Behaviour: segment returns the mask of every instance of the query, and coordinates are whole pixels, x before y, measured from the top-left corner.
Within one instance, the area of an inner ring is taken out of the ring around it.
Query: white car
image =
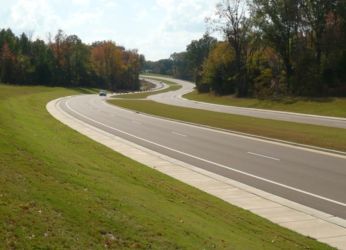
[[[107,96],[107,92],[104,90],[100,90],[99,92],[99,96]]]

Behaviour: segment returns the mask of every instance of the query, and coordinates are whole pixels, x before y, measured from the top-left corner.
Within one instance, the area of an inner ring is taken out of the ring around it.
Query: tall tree
[[[216,44],[217,40],[209,35],[207,32],[202,38],[198,40],[194,40],[187,46],[186,51],[186,57],[190,64],[190,68],[191,66],[193,71],[194,77],[194,79],[197,83],[199,80],[199,76],[202,70],[202,66],[204,61],[208,56],[211,50]]]
[[[29,55],[31,52],[31,43],[28,37],[25,33],[22,33],[20,37],[18,42],[19,50],[20,53],[25,55]]]
[[[22,34],[18,37],[14,35],[10,29],[6,30],[0,30],[0,81],[4,82],[20,84],[33,84],[71,86],[92,86],[112,89],[114,90],[119,88],[128,89],[139,89],[139,82],[138,78],[141,64],[141,59],[136,50],[127,50],[123,47],[118,46],[113,42],[99,42],[95,43],[91,46],[83,43],[76,35],[67,35],[60,29],[56,35],[48,44],[41,40],[31,41],[26,34]]]
[[[83,44],[81,40],[75,35],[70,35],[72,36],[67,36],[64,42],[64,52],[65,62],[64,72],[66,72],[68,78],[71,85],[76,86],[80,86],[87,77],[89,73],[91,65],[90,58],[90,52],[87,46]]]
[[[172,69],[172,73],[173,77],[188,80],[192,80],[193,76],[193,73],[188,61],[187,56],[187,52],[182,52],[178,53],[173,53],[170,57],[173,63]]]
[[[211,21],[211,23],[214,27],[214,29],[219,30],[225,35],[226,39],[229,44],[233,49],[235,54],[235,63],[237,70],[236,79],[237,85],[236,89],[239,96],[246,96],[248,91],[248,83],[246,66],[248,51],[249,39],[249,35],[251,28],[251,24],[249,19],[245,16],[246,10],[245,11],[246,6],[244,1],[238,0],[225,0],[217,5],[217,18]]]
[[[54,56],[52,51],[50,47],[47,46],[43,40],[41,40],[37,39],[37,40],[33,42],[31,46],[32,54],[32,64],[34,65],[35,69],[33,73],[32,82],[37,84],[46,85],[54,85],[53,82],[54,59]]]
[[[281,56],[284,63],[288,81],[288,88],[290,91],[290,79],[293,74],[292,59],[293,44],[299,28],[301,13],[302,0],[253,0],[252,8],[253,16],[255,16],[256,24],[263,34],[264,38],[276,49]]]
[[[117,89],[118,79],[120,75],[121,63],[121,52],[119,48],[113,42],[107,41],[109,42],[97,42],[92,45],[91,55],[94,68],[97,73],[105,86],[110,89],[115,90]]]
[[[4,42],[1,49],[0,54],[0,81],[7,83],[15,83],[15,68],[14,70],[15,62],[15,56],[12,52],[7,42]]]
[[[214,48],[210,52],[207,58],[204,62],[201,80],[197,85],[198,90],[201,92],[206,92],[211,91],[218,95],[225,94],[230,94],[234,93],[236,84],[233,76],[236,72],[235,61],[235,55],[234,51],[227,42],[221,42],[216,44]]]
[[[305,28],[311,33],[310,38],[313,42],[314,47],[315,51],[315,56],[317,65],[320,66],[321,62],[321,58],[323,46],[323,36],[326,31],[327,21],[327,16],[330,12],[335,11],[337,0],[327,0],[329,1],[321,0],[304,0],[301,5],[303,10],[303,18],[305,22]]]

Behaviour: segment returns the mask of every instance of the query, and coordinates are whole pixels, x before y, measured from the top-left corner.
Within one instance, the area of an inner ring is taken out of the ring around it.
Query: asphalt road
[[[346,128],[346,118],[341,118],[324,116],[320,116],[287,112],[276,111],[261,109],[246,108],[240,107],[222,105],[199,102],[194,101],[182,98],[183,95],[193,91],[195,85],[190,82],[176,79],[159,77],[152,77],[159,79],[157,80],[163,79],[168,80],[174,82],[183,86],[180,90],[149,96],[148,99],[158,102],[166,104],[179,106],[213,111],[246,116],[269,119],[280,120],[301,123],[311,124],[318,125],[341,128]],[[147,78],[148,82],[150,80]],[[144,78],[146,77],[142,76]]]
[[[106,103],[103,97],[92,95],[86,95],[62,99],[58,104],[65,111],[77,118],[100,129],[150,149],[171,157],[244,183],[254,187],[330,214],[346,219],[346,157],[328,153],[315,151],[238,135],[157,118],[118,108]]]

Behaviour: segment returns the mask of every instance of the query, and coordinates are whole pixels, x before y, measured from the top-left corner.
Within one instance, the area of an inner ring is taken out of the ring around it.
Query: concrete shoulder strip
[[[71,116],[65,112],[59,107],[59,103],[66,98],[61,98],[50,102],[46,106],[49,113],[58,120],[75,130],[104,145],[110,148],[150,167],[197,188],[237,206],[252,212],[284,227],[288,228],[304,235],[312,237],[339,249],[346,249],[346,220],[339,218],[333,216],[268,193],[238,182],[185,163],[150,150],[118,137],[85,123]]]

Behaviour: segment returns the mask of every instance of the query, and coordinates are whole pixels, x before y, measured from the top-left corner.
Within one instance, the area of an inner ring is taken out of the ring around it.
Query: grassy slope
[[[140,90],[143,91],[148,91],[154,88],[155,88],[155,84],[152,83],[145,80],[140,80]]]
[[[116,98],[125,99],[144,99],[151,95],[156,94],[164,93],[166,92],[173,91],[177,90],[181,88],[181,85],[165,80],[160,80],[170,86],[169,87],[165,89],[151,92],[146,92],[129,94],[125,94],[117,96],[116,97]],[[157,79],[152,79],[155,80]]]
[[[142,73],[139,75],[147,77],[155,76],[153,77],[161,77],[170,78],[174,78],[170,75],[165,75],[153,73]]]
[[[280,101],[262,100],[250,98],[236,98],[228,96],[217,96],[209,94],[200,94],[196,91],[187,94],[183,96],[188,99],[197,101],[213,103],[218,104],[252,108],[257,108],[275,110],[294,112],[312,114],[316,115],[320,115],[340,117],[346,117],[346,98],[315,99],[306,99],[300,98],[292,99],[288,100],[288,99]]]
[[[262,136],[290,141],[305,144],[328,148],[337,150],[346,151],[346,129],[333,128],[295,123],[291,122],[279,121],[255,118],[237,115],[233,115],[209,111],[187,108],[183,108],[169,105],[161,104],[152,101],[142,100],[133,100],[129,101],[121,100],[111,100],[110,103],[126,108],[136,110],[141,112],[194,123],[230,130],[238,131],[252,134]]]
[[[228,249],[327,249],[328,247],[313,240],[282,228],[243,210],[239,209],[124,157],[68,128],[52,118],[45,109],[45,105],[49,100],[66,95],[76,94],[76,90],[40,87],[12,87],[0,84],[0,248],[16,249],[102,249],[106,248],[201,249],[223,248]]]

